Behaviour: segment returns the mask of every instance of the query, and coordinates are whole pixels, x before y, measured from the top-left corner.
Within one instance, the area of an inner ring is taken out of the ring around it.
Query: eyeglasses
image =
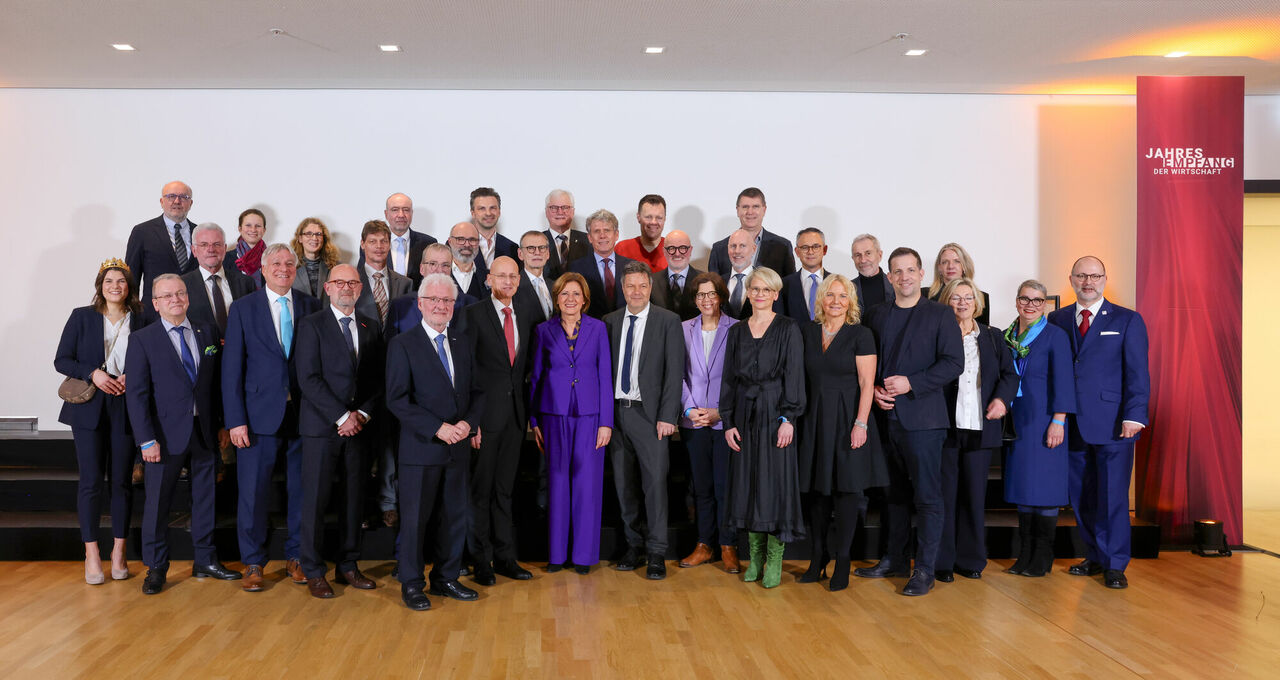
[[[758,287],[754,286],[749,288],[748,288],[747,292],[751,295],[755,296],[758,295],[765,295],[774,292],[771,288],[765,287]]]
[[[426,301],[432,305],[440,305],[442,304],[452,306],[455,302],[457,298],[447,297],[421,296],[417,299]]]
[[[183,291],[161,295],[153,296],[153,299],[163,302],[167,302],[171,299],[184,300],[188,298],[187,292]]]
[[[545,245],[531,245],[527,246],[524,246],[523,249],[531,253],[544,253],[549,251],[549,246]]]
[[[1076,281],[1081,282],[1087,281],[1095,283],[1105,278],[1105,274],[1091,274],[1081,273],[1071,275]]]
[[[1045,298],[1032,298],[1025,296],[1017,296],[1016,300],[1018,304],[1035,308],[1042,307],[1047,299]]]
[[[190,201],[193,197],[189,194],[175,194],[171,193],[169,194],[164,194],[162,198],[171,202],[178,201]]]
[[[202,249],[225,249],[226,245],[224,242],[220,241],[208,242],[202,241],[198,241],[193,244],[195,248]]]
[[[967,296],[953,295],[949,299],[952,304],[957,303],[966,302],[971,303],[975,301],[975,296],[971,295]],[[1018,298],[1019,300],[1023,300],[1028,298]],[[1043,304],[1043,298],[1039,301]]]
[[[497,273],[490,273],[490,275],[496,279],[501,280],[518,280],[521,276],[517,273],[507,273],[503,274]]]
[[[303,232],[299,235],[304,238],[323,238],[324,235],[323,232]]]
[[[692,246],[686,245],[681,245],[677,246],[669,245],[663,248],[668,255],[684,255],[690,252]]]
[[[825,248],[825,244],[811,244],[807,245],[800,245],[796,246],[796,250],[806,253],[818,252]]]
[[[361,280],[331,280],[326,283],[334,285],[337,289],[355,289],[361,285]]]
[[[719,294],[713,290],[709,292],[700,292],[696,293],[695,298],[697,300],[713,300],[719,298]]]
[[[466,245],[475,245],[479,243],[479,238],[454,236],[451,236],[450,239],[459,244]]]
[[[570,205],[548,205],[547,208],[548,211],[556,213],[564,213],[568,212],[572,210],[574,206]]]

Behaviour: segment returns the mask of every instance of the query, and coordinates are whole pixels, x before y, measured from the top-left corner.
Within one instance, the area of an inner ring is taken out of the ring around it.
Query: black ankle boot
[[[1019,551],[1017,560],[1007,571],[1012,574],[1022,575],[1030,565],[1032,553],[1034,526],[1032,513],[1018,512],[1018,521]]]
[[[1034,543],[1031,560],[1022,575],[1036,577],[1042,577],[1048,574],[1052,569],[1054,553],[1054,541],[1057,524],[1057,514],[1049,516],[1036,514],[1033,521],[1034,525]]]
[[[851,564],[848,558],[836,559],[830,579],[829,584],[830,591],[835,592],[847,588],[849,581]]]

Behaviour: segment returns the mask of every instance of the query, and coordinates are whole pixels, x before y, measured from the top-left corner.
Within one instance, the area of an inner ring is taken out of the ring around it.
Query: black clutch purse
[[[1001,428],[1002,442],[1008,443],[1016,441],[1018,437],[1011,413],[1006,413],[1001,419]]]

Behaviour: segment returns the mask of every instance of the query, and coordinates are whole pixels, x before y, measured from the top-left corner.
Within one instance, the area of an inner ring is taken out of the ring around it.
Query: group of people
[[[59,420],[72,428],[81,468],[79,511],[88,583],[105,582],[97,538],[106,471],[114,536],[111,578],[129,578],[125,552],[135,455],[144,462],[143,592],[161,592],[169,564],[167,525],[174,488],[182,474],[191,481],[194,576],[241,580],[246,592],[264,589],[272,470],[281,463],[286,476],[286,573],[317,598],[334,597],[322,542],[325,510],[336,485],[339,522],[334,582],[360,589],[377,587],[358,567],[367,479],[383,522],[399,526],[396,574],[408,608],[429,609],[428,593],[464,601],[478,598],[458,577],[468,569],[478,585],[533,577],[517,560],[512,498],[521,448],[529,431],[541,453],[547,503],[549,571],[587,573],[598,563],[606,451],[628,546],[613,566],[662,580],[667,574],[670,443],[677,433],[690,462],[698,541],[680,568],[721,560],[726,571],[771,588],[780,584],[785,544],[808,537],[812,559],[800,582],[828,580],[831,591],[848,587],[852,541],[867,512],[867,491],[884,489],[887,544],[882,560],[852,573],[866,578],[909,577],[902,594],[926,595],[937,581],[980,577],[987,563],[983,509],[992,453],[1004,449],[1005,498],[1018,506],[1020,551],[1010,573],[1041,577],[1051,569],[1058,507],[1073,506],[1089,557],[1069,570],[1122,589],[1129,557],[1128,488],[1135,439],[1147,421],[1146,330],[1139,315],[1104,299],[1106,272],[1099,258],[1081,257],[1069,275],[1078,302],[1046,315],[1047,287],[1030,279],[1017,288],[1017,320],[1004,332],[987,325],[989,297],[975,285],[973,260],[959,243],[942,246],[927,290],[920,254],[901,246],[884,259],[877,237],[863,233],[851,243],[857,277],[830,274],[822,265],[829,248],[821,229],[804,228],[791,240],[764,229],[765,195],[749,187],[736,200],[740,228],[712,246],[706,272],[693,269],[690,237],[665,228],[666,200],[646,194],[636,207],[640,236],[619,242],[619,220],[606,209],[593,212],[578,231],[572,193],[557,189],[546,196],[547,229],[526,231],[517,242],[498,232],[502,199],[489,187],[470,193],[471,219],[453,225],[445,244],[412,229],[413,201],[402,193],[387,198],[384,217],[363,225],[358,264],[344,264],[322,219],[304,218],[290,243],[265,244],[266,218],[258,209],[242,212],[233,246],[219,225],[188,220],[193,190],[176,181],[161,190],[162,215],[134,227],[124,260],[109,259],[99,268],[92,305],[73,310],[56,353],[56,370],[97,387],[87,402],[65,404]],[[236,524],[243,574],[220,563],[212,544],[215,480],[222,452],[235,450]],[[750,551],[744,565],[736,554],[743,533]],[[430,542],[434,569],[425,576],[426,543]],[[917,538],[909,547],[913,507]]]

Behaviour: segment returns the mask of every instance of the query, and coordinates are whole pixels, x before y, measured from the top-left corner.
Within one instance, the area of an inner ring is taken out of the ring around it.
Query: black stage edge
[[[62,433],[48,433],[41,437],[0,439],[0,560],[83,560],[83,545],[80,540],[76,510],[78,476],[73,442]],[[529,442],[523,453],[516,486],[515,510],[520,559],[533,562],[546,561],[546,514],[537,504],[539,451]],[[669,560],[679,559],[691,552],[697,537],[688,506],[688,461],[678,441],[672,445]],[[1017,512],[1003,501],[999,464],[995,464],[990,475],[986,521],[989,557],[997,559],[1012,558],[1017,547]],[[214,537],[220,559],[230,562],[239,561],[233,512],[236,496],[234,468],[229,468],[217,492],[218,519]],[[601,552],[606,559],[620,555],[625,548],[610,469],[606,464]],[[170,525],[171,554],[174,560],[190,560],[193,556],[188,527],[189,491],[183,482],[175,496]],[[363,560],[394,560],[395,529],[387,528],[371,510],[363,542]],[[853,559],[874,559],[880,554],[883,537],[875,499],[864,528],[859,530],[852,552]],[[1161,547],[1159,526],[1133,518],[1132,522],[1133,558],[1156,558]],[[1064,511],[1059,520],[1054,553],[1057,558],[1083,557],[1084,551],[1071,512]],[[276,495],[273,505],[270,559],[282,559],[285,534],[283,509],[284,479],[280,469],[275,478]],[[134,514],[129,535],[129,559],[138,561],[143,488],[134,487]],[[796,542],[787,546],[786,559],[808,559],[808,542]],[[108,517],[104,517],[99,539],[107,551],[112,537]],[[325,543],[336,546],[337,533],[333,515],[328,518]],[[745,535],[738,548],[745,557]]]

